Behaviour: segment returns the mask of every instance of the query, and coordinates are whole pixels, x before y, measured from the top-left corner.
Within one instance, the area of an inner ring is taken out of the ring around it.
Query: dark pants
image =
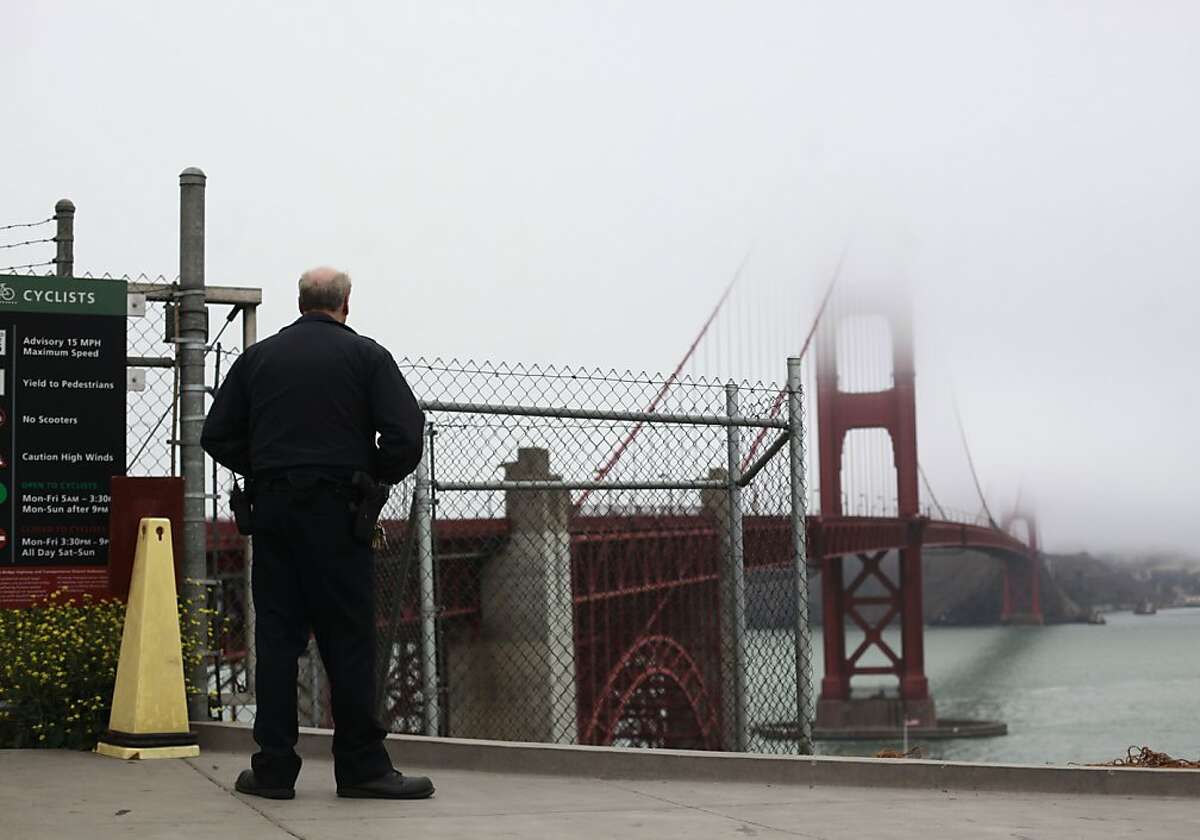
[[[298,736],[297,703],[298,660],[312,631],[329,679],[335,732],[332,746],[337,784],[352,785],[379,778],[392,769],[374,709],[375,653],[373,559],[370,549],[351,537],[352,518],[346,498],[335,486],[322,482],[272,483],[255,494],[252,586],[256,617],[257,666],[255,739],[261,750],[252,757],[252,768],[265,785],[291,787],[302,764],[294,749]]]

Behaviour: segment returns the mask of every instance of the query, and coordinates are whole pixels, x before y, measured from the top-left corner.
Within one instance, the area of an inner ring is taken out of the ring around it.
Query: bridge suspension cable
[[[694,365],[703,344],[705,361],[714,353],[719,365],[724,357],[733,375],[736,361],[763,362],[763,369],[771,363],[772,346],[787,349],[787,307],[783,303],[782,287],[768,294],[766,320],[778,319],[778,325],[769,322],[763,329],[762,315],[754,311],[745,295],[744,273],[753,249],[749,249],[675,368],[658,389],[646,408],[648,412],[656,411],[690,363]],[[800,345],[798,356],[804,359],[813,345],[821,325],[829,316],[847,258],[850,244],[849,239],[843,246],[812,321]],[[594,472],[595,480],[600,481],[612,473],[639,436],[643,423],[636,423],[614,447],[608,457]],[[742,463],[743,470],[752,463],[766,442],[766,430],[760,430],[748,448]],[[774,395],[767,417],[777,417],[785,403],[787,392],[783,387]],[[592,493],[586,489],[572,506],[578,510]],[[750,341],[755,333],[764,333],[767,339],[762,347]],[[733,335],[721,334],[728,332],[731,327]]]
[[[999,530],[999,526],[991,512],[984,494],[973,459],[956,398],[953,402],[955,416],[968,465],[976,490],[989,523],[992,528]]]
[[[945,511],[935,495],[931,485],[924,470],[923,466],[918,463],[918,472],[921,480],[934,506],[937,510],[941,519],[946,520],[947,518]]]
[[[747,265],[752,251],[747,251],[713,309],[674,370],[660,388],[645,410],[646,413],[654,412],[662,400],[679,376],[725,304]],[[607,461],[596,470],[595,481],[602,481],[616,465],[642,429],[643,423],[639,421],[630,430],[614,450]],[[590,494],[591,490],[585,490],[573,506],[578,510]]]
[[[805,357],[815,336],[842,272],[848,249],[848,242],[843,248],[814,318],[798,354],[799,359]],[[745,469],[753,460],[758,450],[765,439],[767,430],[762,428],[756,436],[743,460],[741,467]],[[786,388],[780,390],[773,401],[768,417],[773,418],[779,414],[787,394]]]

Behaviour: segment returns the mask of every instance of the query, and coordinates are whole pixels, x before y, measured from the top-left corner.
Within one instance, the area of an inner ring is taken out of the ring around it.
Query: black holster
[[[248,476],[245,480],[246,487],[245,491],[235,478],[229,494],[230,507],[239,534],[249,536],[253,534],[252,518],[252,481]]]
[[[365,472],[357,471],[352,475],[351,484],[354,491],[354,498],[351,503],[351,509],[354,514],[353,535],[356,540],[368,545],[372,544],[379,518],[389,498],[391,486],[377,482]]]

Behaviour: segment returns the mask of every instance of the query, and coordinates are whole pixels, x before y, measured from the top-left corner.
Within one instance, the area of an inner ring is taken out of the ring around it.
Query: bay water
[[[1148,617],[1123,611],[1106,615],[1106,625],[1059,625],[1036,627],[928,627],[925,632],[926,671],[939,717],[999,720],[1008,724],[1008,735],[990,738],[918,741],[927,757],[971,761],[1035,763],[1094,763],[1124,756],[1129,746],[1147,746],[1178,758],[1200,759],[1200,608],[1162,610]],[[882,747],[899,748],[898,739],[886,742],[818,742],[817,753],[833,755],[870,755]],[[822,671],[821,632],[813,631],[814,675],[818,692]],[[861,638],[847,632],[848,650]],[[889,637],[898,652],[898,636]]]

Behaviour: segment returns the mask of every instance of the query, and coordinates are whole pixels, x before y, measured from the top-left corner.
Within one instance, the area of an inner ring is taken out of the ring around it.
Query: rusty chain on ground
[[[1174,758],[1165,753],[1157,752],[1146,746],[1139,747],[1129,746],[1126,757],[1089,766],[1108,767],[1172,769],[1195,769],[1200,770],[1200,761],[1195,761]]]

